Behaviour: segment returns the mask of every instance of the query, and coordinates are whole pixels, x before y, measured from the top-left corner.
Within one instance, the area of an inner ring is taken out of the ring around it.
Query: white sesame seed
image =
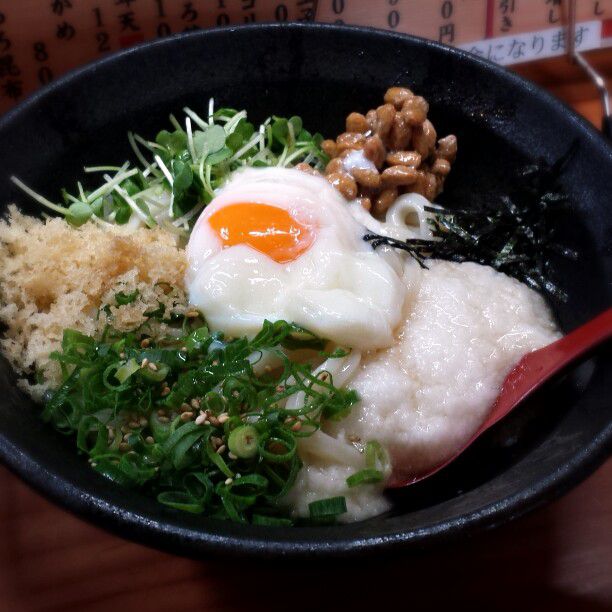
[[[233,460],[238,459],[236,458],[238,457],[231,452],[228,453],[228,458]]]
[[[154,363],[150,362],[149,364],[148,362],[148,368],[153,371],[157,371],[158,370],[158,366]]]
[[[195,420],[196,425],[201,425],[205,422],[206,418],[206,416],[202,414],[200,414]]]
[[[147,367],[148,363],[149,365],[149,360],[148,358],[144,358],[142,361],[141,366],[142,368]]]
[[[233,483],[233,479],[231,478],[227,478],[224,483],[224,484],[228,486]]]
[[[149,444],[153,444],[155,441],[153,437],[151,436],[147,436],[145,439],[145,441]]]
[[[222,444],[217,450],[217,454],[222,454],[226,449],[226,445]]]

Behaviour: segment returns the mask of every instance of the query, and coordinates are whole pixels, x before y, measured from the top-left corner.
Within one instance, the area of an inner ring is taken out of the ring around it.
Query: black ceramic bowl
[[[487,198],[511,188],[513,170],[540,157],[553,163],[577,140],[579,147],[562,180],[572,199],[572,214],[559,221],[559,236],[581,253],[578,262],[558,261],[556,266],[561,285],[570,294],[567,303],[552,303],[562,329],[569,330],[604,310],[612,301],[612,210],[609,204],[609,180],[612,175],[612,150],[591,127],[552,97],[507,71],[459,51],[407,36],[354,28],[305,25],[271,25],[207,31],[152,42],[96,62],[53,83],[0,120],[0,203],[18,201],[28,212],[40,212],[8,182],[13,173],[49,196],[81,177],[83,164],[121,162],[130,156],[125,133],[129,128],[150,136],[167,124],[167,116],[186,105],[203,110],[212,95],[219,104],[248,109],[254,121],[271,114],[301,114],[307,127],[332,136],[342,131],[346,113],[378,106],[385,89],[392,84],[407,85],[430,100],[432,120],[441,134],[456,133],[461,148],[444,196],[447,203],[460,205]],[[609,352],[599,355],[556,389],[548,390],[486,435],[455,464],[428,481],[396,493],[394,510],[386,515],[348,526],[285,529],[237,525],[170,510],[133,491],[125,490],[97,475],[75,451],[73,442],[59,436],[38,419],[38,408],[16,388],[12,371],[4,361],[0,367],[0,458],[15,472],[42,493],[72,511],[115,532],[164,549],[196,556],[211,552],[272,557],[340,556],[428,545],[503,523],[557,496],[582,479],[607,457],[612,447],[611,357]]]

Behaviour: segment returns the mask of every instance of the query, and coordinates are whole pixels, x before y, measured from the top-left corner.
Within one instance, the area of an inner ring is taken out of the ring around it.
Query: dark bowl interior
[[[567,331],[593,317],[612,303],[612,216],[609,205],[609,178],[612,174],[612,151],[596,132],[563,105],[527,82],[493,65],[449,48],[415,38],[364,29],[305,25],[280,26],[268,25],[202,32],[153,42],[108,58],[77,71],[46,88],[0,121],[0,203],[15,201],[32,214],[40,211],[8,182],[13,173],[53,199],[62,186],[74,186],[85,164],[118,163],[131,156],[125,133],[129,128],[149,137],[167,125],[167,116],[187,105],[203,111],[211,95],[218,104],[247,109],[254,121],[271,114],[300,114],[309,129],[333,136],[342,130],[347,112],[375,107],[390,84],[405,84],[429,99],[432,119],[440,134],[455,133],[459,137],[460,153],[443,198],[451,206],[490,198],[511,187],[514,169],[541,157],[553,163],[577,140],[580,146],[562,181],[572,200],[572,213],[559,220],[558,231],[564,242],[580,251],[579,261],[556,261],[559,282],[569,295],[568,302],[552,304],[562,328]],[[70,510],[120,534],[165,549],[196,556],[211,551],[266,556],[346,555],[408,546],[419,547],[505,522],[564,492],[595,468],[612,449],[612,406],[608,389],[612,374],[611,351],[604,351],[491,430],[453,465],[425,483],[394,493],[394,510],[383,516],[348,526],[285,529],[235,525],[172,511],[133,491],[124,490],[95,474],[67,441],[38,420],[38,408],[15,387],[13,373],[4,361],[0,366],[0,458],[27,482]]]

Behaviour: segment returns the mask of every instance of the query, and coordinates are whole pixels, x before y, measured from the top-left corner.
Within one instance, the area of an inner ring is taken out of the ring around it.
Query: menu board
[[[5,111],[35,89],[48,83],[67,70],[116,50],[134,45],[145,40],[203,28],[261,22],[315,21],[369,26],[418,35],[461,48],[501,64],[511,64],[560,55],[567,51],[567,2],[560,0],[138,0],[0,0],[0,113]],[[576,49],[587,50],[612,44],[612,0],[577,0]]]
[[[372,2],[365,0],[319,0],[316,15],[317,20],[327,22],[367,25],[421,36],[461,48],[501,64],[511,64],[562,55],[567,52],[567,25],[568,2],[559,0],[381,0]],[[612,0],[577,0],[575,40],[576,48],[582,51],[612,45]]]

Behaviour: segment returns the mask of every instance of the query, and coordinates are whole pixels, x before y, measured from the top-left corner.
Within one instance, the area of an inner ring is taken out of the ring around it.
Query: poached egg
[[[210,327],[232,336],[253,336],[259,331],[265,319],[290,321],[340,345],[365,350],[388,347],[394,343],[394,331],[400,323],[407,285],[388,256],[375,251],[362,239],[367,230],[354,219],[345,200],[324,178],[285,168],[248,168],[235,173],[201,214],[193,230],[187,248],[188,265],[187,284],[190,302],[204,314]]]

